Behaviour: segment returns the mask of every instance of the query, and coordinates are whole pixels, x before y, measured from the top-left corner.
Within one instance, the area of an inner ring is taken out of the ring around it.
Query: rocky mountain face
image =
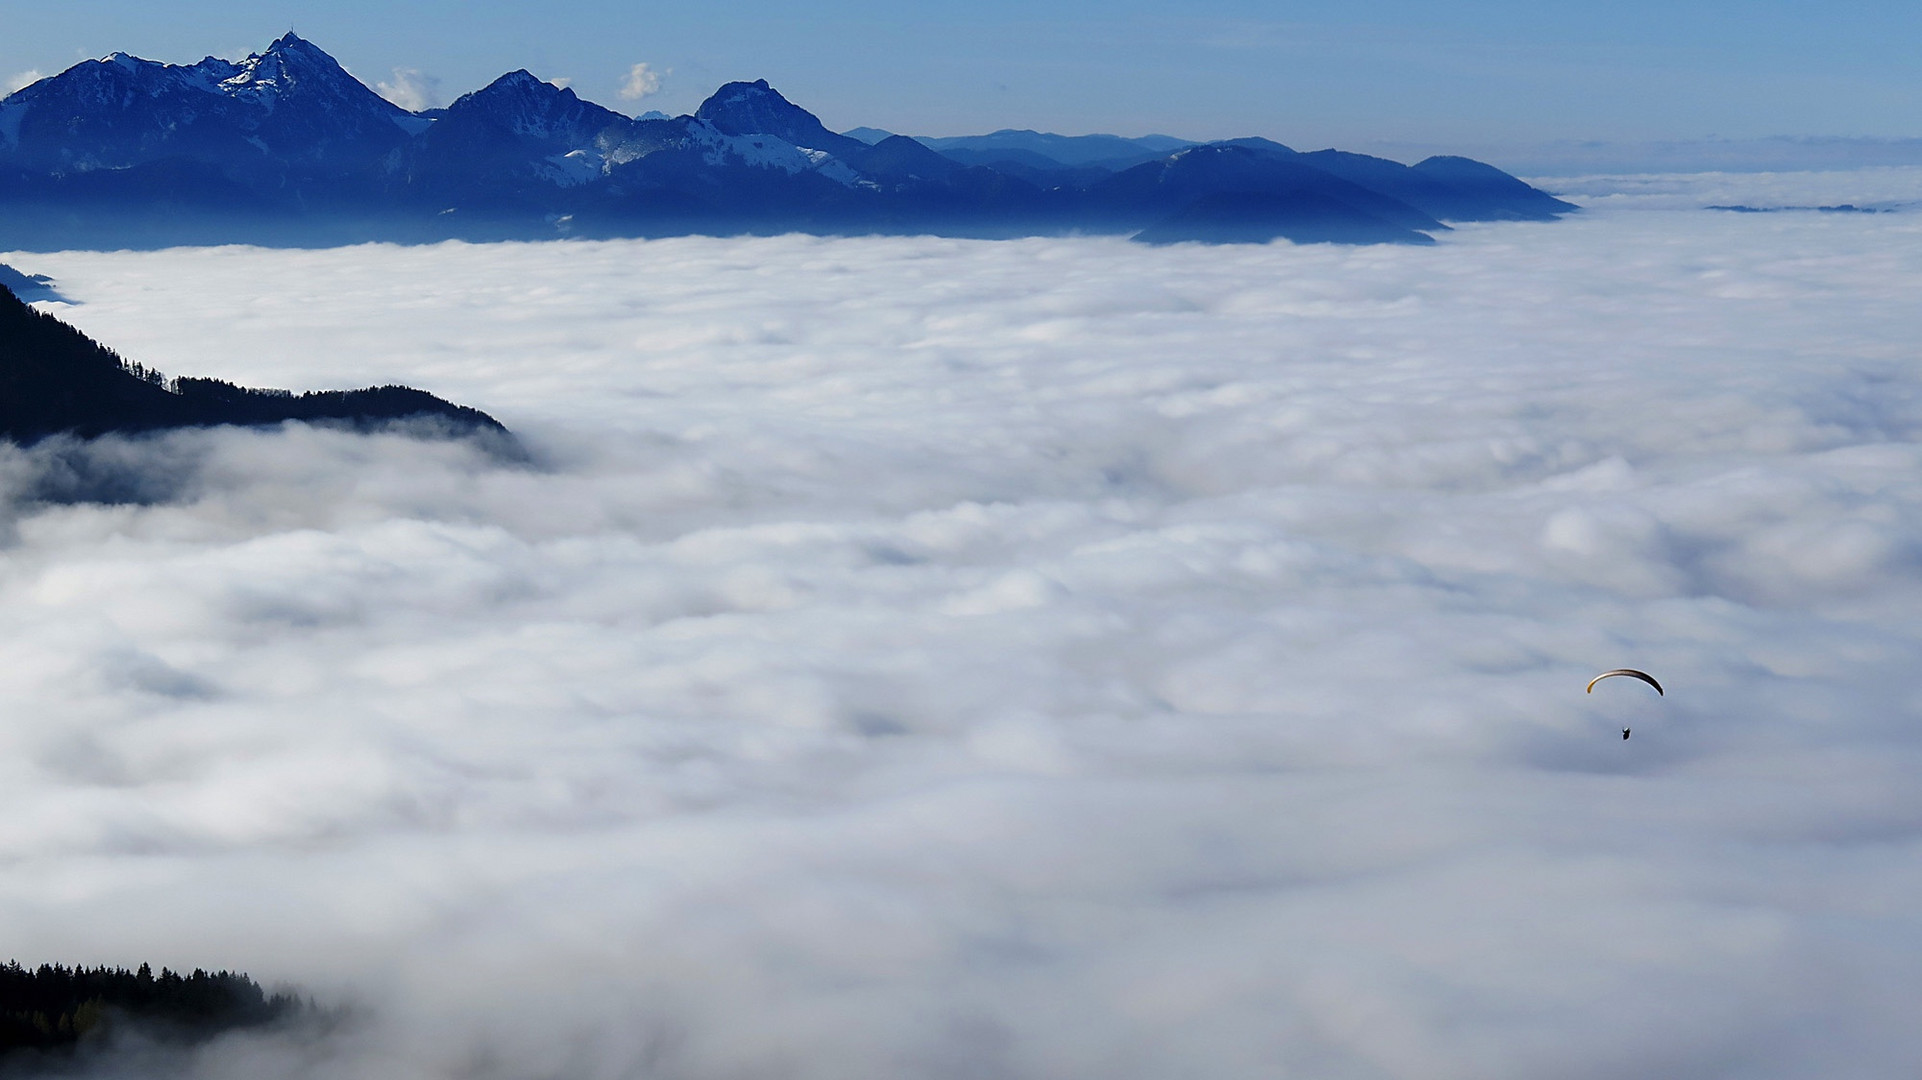
[[[275,244],[751,232],[900,233],[1001,236],[1156,230],[1145,239],[1425,242],[1449,220],[1550,219],[1573,208],[1490,166],[1458,158],[1435,158],[1414,166],[1333,150],[1304,154],[1260,138],[1196,145],[1169,138],[1066,137],[1024,132],[926,142],[862,128],[865,139],[837,134],[763,81],[727,83],[690,116],[630,118],[517,70],[437,111],[412,114],[379,97],[319,48],[291,34],[245,60],[166,65],[117,53],[33,84],[0,101],[0,248],[74,247],[234,241]]]

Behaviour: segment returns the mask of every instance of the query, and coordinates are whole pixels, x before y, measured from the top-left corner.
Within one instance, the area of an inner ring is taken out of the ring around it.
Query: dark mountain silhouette
[[[180,427],[227,425],[269,425],[291,420],[337,422],[364,428],[415,418],[436,421],[451,431],[507,434],[504,427],[483,412],[449,403],[424,392],[401,386],[294,394],[284,391],[249,389],[214,379],[172,379],[123,358],[53,316],[33,309],[5,288],[0,288],[0,438],[26,444],[63,432],[85,438],[111,433],[133,433]]]
[[[625,117],[520,69],[440,109],[411,114],[377,96],[318,48],[290,33],[247,60],[165,65],[121,54],[82,63],[0,100],[0,249],[149,246],[217,242],[318,245],[365,241],[807,232],[1020,236],[1092,231],[1131,234],[1195,210],[1189,221],[1261,218],[1271,224],[1212,236],[1368,243],[1441,230],[1445,220],[1544,219],[1574,209],[1488,165],[1459,158],[1433,158],[1413,166],[1331,150],[1305,155],[1266,139],[1240,139],[1197,145],[1168,137],[1064,136],[1017,130],[961,138],[917,140],[861,128],[861,138],[835,133],[762,80],[727,83],[689,116]]]
[[[866,143],[830,131],[812,114],[788,101],[764,80],[750,82],[734,82],[723,85],[700,106],[694,115],[696,119],[707,121],[724,134],[738,136],[759,134],[776,136],[795,146],[824,151],[851,161],[868,148]]]
[[[900,181],[935,181],[946,180],[968,168],[967,164],[942,154],[913,139],[903,136],[891,136],[856,152],[855,158],[863,171],[872,178]]]
[[[1421,232],[1448,229],[1439,220],[1402,201],[1307,165],[1290,149],[1228,144],[1212,144],[1185,149],[1163,160],[1138,165],[1088,187],[1085,205],[1091,226],[1143,227],[1169,221],[1190,208],[1223,226],[1237,215],[1256,214],[1275,228],[1258,227],[1245,238],[1252,242],[1283,236],[1303,242],[1420,242]],[[1208,242],[1237,242],[1231,231],[1220,233]],[[1282,213],[1283,203],[1300,203],[1300,213]],[[1314,223],[1297,236],[1295,222]]]
[[[958,162],[988,168],[1044,189],[1085,187],[1112,174],[1116,170],[1106,164],[1076,166],[1063,164],[1035,151],[1022,149],[973,150],[965,148],[942,150],[942,155]]]
[[[1168,155],[1196,143],[1167,136],[1149,136],[1133,138],[1102,134],[1067,136],[1030,130],[1003,129],[986,135],[926,138],[920,140],[931,148],[962,161],[982,163],[998,159],[1050,162],[1059,167],[1071,168],[1091,166],[1115,171]]]
[[[1427,158],[1410,168],[1426,180],[1438,182],[1453,190],[1458,198],[1468,200],[1451,214],[1461,220],[1551,220],[1572,208],[1570,204],[1557,199],[1488,164],[1464,157],[1445,155]]]
[[[1437,218],[1455,220],[1551,220],[1567,209],[1567,205],[1491,167],[1480,166],[1488,171],[1464,167],[1481,165],[1464,159],[1431,158],[1414,167],[1376,157],[1333,150],[1324,150],[1300,155],[1302,161],[1330,174],[1409,204]]]

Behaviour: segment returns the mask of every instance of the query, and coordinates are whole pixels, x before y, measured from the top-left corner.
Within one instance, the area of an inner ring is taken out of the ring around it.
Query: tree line
[[[163,967],[157,976],[145,962],[137,968],[42,965],[29,969],[15,960],[0,967],[0,1055],[28,1049],[51,1050],[76,1045],[84,1039],[103,1037],[115,1024],[133,1023],[155,1037],[194,1041],[237,1028],[261,1025],[295,1016],[307,1007],[299,997],[282,993],[269,994],[245,974],[226,971],[210,972],[198,968],[185,975]]]

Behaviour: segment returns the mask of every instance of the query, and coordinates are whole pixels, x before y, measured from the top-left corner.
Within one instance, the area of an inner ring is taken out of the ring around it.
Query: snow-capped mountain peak
[[[234,63],[209,58],[197,66],[216,78],[216,89],[235,98],[249,98],[270,110],[281,96],[295,92],[338,101],[351,101],[357,112],[368,109],[376,100],[394,112],[404,111],[380,98],[348,73],[330,54],[290,32],[262,51]]]
[[[222,159],[243,170],[278,167],[285,161],[347,169],[386,153],[408,136],[398,123],[411,116],[358,81],[324,51],[290,32],[262,51],[237,62],[211,57],[191,65],[170,65],[117,52],[37,82],[5,99],[0,134],[20,164],[38,169],[122,169],[169,158]]]

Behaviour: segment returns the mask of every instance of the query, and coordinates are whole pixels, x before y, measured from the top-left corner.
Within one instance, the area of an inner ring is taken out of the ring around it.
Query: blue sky
[[[721,81],[762,77],[839,129],[866,124],[919,135],[963,134],[1007,127],[1209,137],[1260,134],[1305,147],[1396,142],[1531,143],[1557,139],[1640,140],[1810,135],[1922,136],[1922,71],[1912,50],[1922,35],[1922,4],[1858,3],[1836,11],[1784,0],[1584,4],[1515,0],[1300,2],[1293,0],[1077,0],[1049,3],[980,0],[964,5],[904,5],[865,0],[731,0],[726,4],[652,5],[627,2],[515,3],[502,0],[411,0],[407,3],[187,0],[159,5],[113,0],[1,1],[0,77],[51,72],[116,49],[176,63],[256,51],[291,25],[373,85],[409,68],[443,103],[517,66],[569,83],[584,96],[625,111],[689,111]],[[640,63],[659,76],[659,89],[644,99],[621,99],[622,84]]]

